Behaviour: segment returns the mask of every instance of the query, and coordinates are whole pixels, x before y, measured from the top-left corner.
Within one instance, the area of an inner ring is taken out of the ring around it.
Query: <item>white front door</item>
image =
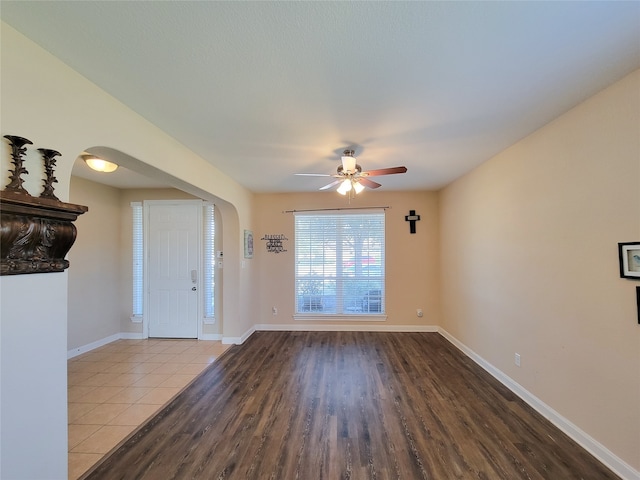
[[[198,315],[200,275],[200,235],[202,212],[202,202],[184,201],[174,202],[148,202],[148,247],[149,255],[148,270],[149,288],[148,313],[149,337],[176,338],[198,338]]]

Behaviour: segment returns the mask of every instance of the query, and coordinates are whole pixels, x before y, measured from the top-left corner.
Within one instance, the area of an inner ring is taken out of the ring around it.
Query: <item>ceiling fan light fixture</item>
[[[351,180],[349,179],[345,179],[340,185],[336,191],[342,195],[346,195],[352,189]]]
[[[356,170],[356,159],[353,155],[353,150],[345,150],[343,156],[341,157],[343,168],[344,173],[354,173]]]
[[[83,158],[86,164],[92,169],[99,172],[105,173],[109,173],[113,172],[118,168],[117,164],[104,160],[94,156],[85,156]]]
[[[322,191],[328,190],[337,187],[337,192],[345,197],[348,193],[350,199],[367,188],[374,189],[381,187],[382,185],[368,178],[385,175],[406,173],[408,168],[401,166],[363,171],[361,166],[356,163],[356,158],[352,149],[345,149],[341,158],[341,164],[338,165],[336,174],[297,173],[296,175],[332,177],[336,179],[318,189]]]

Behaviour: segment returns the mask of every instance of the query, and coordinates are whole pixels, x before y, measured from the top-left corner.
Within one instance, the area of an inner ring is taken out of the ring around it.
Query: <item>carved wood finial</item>
[[[39,148],[38,150],[43,156],[46,178],[43,180],[44,184],[44,188],[40,196],[42,198],[46,198],[60,200],[55,196],[53,184],[58,182],[54,175],[54,169],[56,162],[55,156],[61,155],[58,151],[50,149]]]
[[[5,190],[20,194],[29,195],[28,191],[22,186],[24,181],[20,176],[29,172],[23,166],[24,161],[23,157],[26,152],[26,147],[23,145],[32,145],[31,141],[22,137],[10,135],[3,136],[9,140],[12,150],[12,162],[15,167],[11,172],[10,177],[11,181],[5,188]]]

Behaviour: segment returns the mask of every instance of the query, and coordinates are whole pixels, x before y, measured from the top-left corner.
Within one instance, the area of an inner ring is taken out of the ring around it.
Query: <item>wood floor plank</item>
[[[295,332],[256,332],[244,345],[232,347],[177,397],[84,476],[90,480],[107,479],[242,479],[306,480],[325,479],[432,479],[527,479],[534,480],[579,479],[616,480],[616,476],[437,333]]]

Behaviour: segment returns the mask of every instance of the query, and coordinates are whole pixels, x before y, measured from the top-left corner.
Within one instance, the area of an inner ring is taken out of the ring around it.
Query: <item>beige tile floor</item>
[[[115,446],[178,393],[211,363],[229,347],[216,341],[181,340],[169,339],[149,339],[145,340],[120,340],[68,360],[68,431],[69,453],[69,480],[76,480]]]

